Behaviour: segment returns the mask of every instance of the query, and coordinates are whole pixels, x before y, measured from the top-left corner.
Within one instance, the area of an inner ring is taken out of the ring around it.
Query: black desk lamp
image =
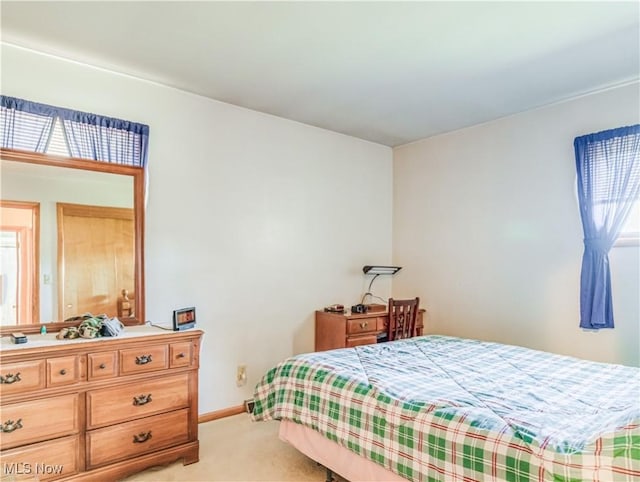
[[[369,285],[367,292],[363,296],[361,301],[361,305],[367,295],[374,297],[371,291],[372,285],[376,278],[381,275],[393,275],[403,268],[396,266],[391,266],[369,265],[364,265],[363,270],[364,274],[374,275]]]

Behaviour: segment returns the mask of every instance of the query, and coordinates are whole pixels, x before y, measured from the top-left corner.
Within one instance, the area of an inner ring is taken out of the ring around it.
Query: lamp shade
[[[390,266],[368,265],[363,266],[363,271],[365,274],[378,275],[386,274],[389,275],[393,275],[403,268],[396,266]]]

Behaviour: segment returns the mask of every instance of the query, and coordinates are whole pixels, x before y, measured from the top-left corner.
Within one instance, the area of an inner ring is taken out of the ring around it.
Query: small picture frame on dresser
[[[195,327],[196,321],[196,314],[195,307],[189,307],[187,308],[183,308],[173,311],[173,331],[180,331]]]

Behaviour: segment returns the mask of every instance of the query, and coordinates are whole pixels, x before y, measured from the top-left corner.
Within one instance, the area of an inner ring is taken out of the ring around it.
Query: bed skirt
[[[297,423],[286,420],[280,421],[279,435],[280,439],[290,444],[303,454],[351,482],[407,482],[407,480],[375,463],[356,454],[326,438],[314,430]]]

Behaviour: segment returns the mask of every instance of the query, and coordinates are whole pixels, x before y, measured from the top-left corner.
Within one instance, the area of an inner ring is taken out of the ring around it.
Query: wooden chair
[[[416,324],[419,306],[419,296],[414,299],[400,300],[389,299],[388,306],[389,322],[387,330],[387,341],[390,341],[414,337],[416,334]]]

